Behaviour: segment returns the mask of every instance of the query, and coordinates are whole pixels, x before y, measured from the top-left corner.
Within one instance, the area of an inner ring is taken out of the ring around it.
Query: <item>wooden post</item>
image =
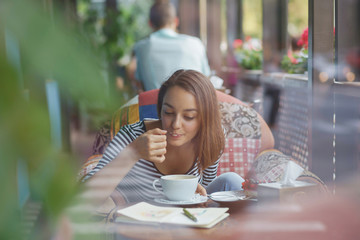
[[[221,50],[222,33],[221,24],[221,19],[222,13],[221,15],[222,6],[221,1],[217,0],[207,0],[207,26],[208,32],[207,30],[208,35],[207,40],[207,50],[209,61],[210,66],[212,70],[214,70],[218,73],[220,73],[223,60],[223,56]]]
[[[241,39],[243,38],[243,34],[242,17],[243,17],[242,10],[242,0],[236,1],[238,0],[228,0],[227,3],[227,12],[226,10],[227,16],[227,34],[228,44],[231,49],[231,45],[235,39]]]
[[[199,0],[199,9],[200,33],[200,38],[202,42],[203,42],[206,47],[207,45],[207,1],[205,0]]]
[[[281,70],[280,67],[281,60],[286,51],[287,45],[287,0],[263,0],[263,69],[264,73],[271,72],[277,72]]]
[[[181,33],[186,34],[197,37],[200,37],[200,30],[199,9],[199,1],[189,0],[180,0],[182,1],[178,1],[178,14],[180,22],[179,27],[180,34]]]

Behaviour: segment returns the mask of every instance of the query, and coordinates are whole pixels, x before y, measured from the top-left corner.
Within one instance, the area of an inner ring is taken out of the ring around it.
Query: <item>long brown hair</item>
[[[198,146],[195,146],[196,153],[200,162],[201,169],[204,170],[215,162],[221,155],[224,148],[224,133],[221,124],[219,106],[215,89],[209,79],[201,73],[194,70],[178,70],[165,82],[162,85],[159,91],[157,109],[159,118],[161,118],[161,114],[164,96],[171,87],[177,86],[192,94],[195,98],[200,116],[200,128],[196,137],[198,141]]]

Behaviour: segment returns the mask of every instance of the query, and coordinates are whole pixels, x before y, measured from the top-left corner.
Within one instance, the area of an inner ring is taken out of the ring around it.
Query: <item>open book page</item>
[[[182,212],[182,208],[168,207],[162,207],[149,204],[145,202],[141,202],[139,203],[134,205],[117,211],[119,213],[139,221],[158,222],[162,222],[171,217]]]
[[[174,224],[188,226],[196,227],[209,228],[213,226],[230,215],[227,212],[229,208],[188,208],[187,210],[198,219],[196,223],[190,219],[183,214],[183,208],[177,207],[166,207],[156,206],[143,202],[139,203],[124,209],[118,210],[118,213],[123,214],[118,217],[117,222],[125,222],[134,223],[137,221],[143,222],[162,223]]]

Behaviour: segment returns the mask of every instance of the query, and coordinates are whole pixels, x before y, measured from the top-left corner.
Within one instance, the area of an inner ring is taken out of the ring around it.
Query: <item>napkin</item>
[[[303,168],[294,162],[289,160],[286,166],[282,180],[280,182],[281,185],[284,186],[295,186],[296,179],[301,175],[304,170]]]
[[[214,86],[214,88],[219,89],[222,87],[224,80],[217,76],[214,75],[210,77],[210,80]]]

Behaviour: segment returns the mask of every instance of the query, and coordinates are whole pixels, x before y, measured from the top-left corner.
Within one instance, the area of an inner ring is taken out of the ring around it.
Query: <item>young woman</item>
[[[150,200],[162,197],[152,188],[152,182],[163,175],[176,174],[186,174],[199,176],[199,183],[196,191],[202,195],[217,191],[240,190],[243,180],[240,176],[234,173],[227,173],[216,177],[219,160],[224,146],[224,134],[221,123],[218,101],[214,87],[207,77],[195,70],[178,70],[160,87],[158,98],[158,120],[146,120],[122,127],[110,143],[97,166],[85,178],[93,181],[97,178],[113,176],[108,185],[108,193],[112,192],[113,198],[121,198],[128,202]],[[106,168],[108,173],[104,172]]]

